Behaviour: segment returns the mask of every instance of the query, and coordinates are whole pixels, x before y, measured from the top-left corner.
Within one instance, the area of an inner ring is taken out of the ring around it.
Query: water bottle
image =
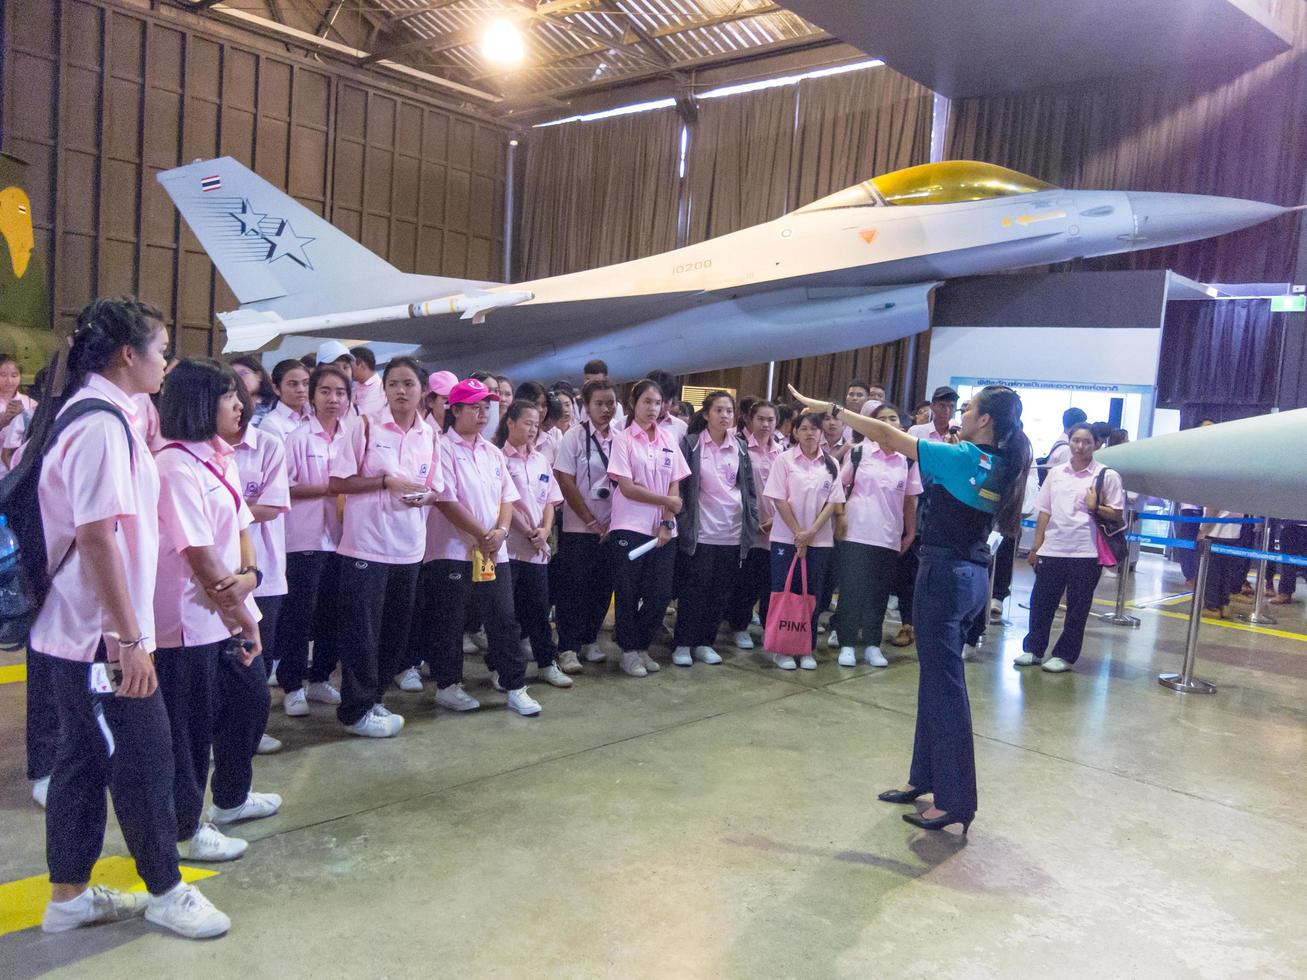
[[[0,514],[0,620],[8,620],[25,615],[29,610],[19,566],[19,548],[17,539],[9,526],[7,516]]]

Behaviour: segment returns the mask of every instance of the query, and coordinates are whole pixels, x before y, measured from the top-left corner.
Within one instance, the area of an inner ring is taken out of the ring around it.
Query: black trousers
[[[472,563],[468,561],[438,560],[429,564],[435,604],[440,613],[428,658],[437,687],[441,688],[463,681],[462,637],[469,612],[475,607],[482,619],[488,642],[486,664],[498,673],[501,685],[509,691],[524,687],[526,661],[520,647],[521,632],[514,613],[512,576],[508,562],[497,563],[495,580],[476,583],[472,582]]]
[[[613,582],[611,550],[601,543],[598,534],[566,532],[560,535],[558,552],[551,566],[551,596],[554,602],[559,649],[577,651],[583,646],[596,643],[613,594]]]
[[[339,559],[334,552],[291,552],[287,556],[287,578],[289,590],[280,614],[276,638],[278,684],[287,692],[300,689],[305,681],[320,682],[329,679],[338,662],[336,634]],[[309,662],[310,640],[313,645],[311,666]]]
[[[1286,524],[1280,528],[1280,552],[1297,556],[1307,555],[1307,526],[1300,524]],[[1307,582],[1307,568],[1284,562],[1278,563],[1279,575],[1278,590],[1281,595],[1291,597],[1295,591],[1297,577],[1303,577]]]
[[[754,547],[750,549],[732,584],[732,589],[728,604],[727,617],[730,628],[733,632],[747,632],[755,605],[759,608],[760,620],[765,624],[771,590],[770,549]]]
[[[899,558],[894,586],[894,593],[898,600],[898,610],[902,626],[913,626],[914,608],[914,598],[919,569],[920,541],[918,537],[912,544]]]
[[[1012,537],[1004,537],[995,557],[993,600],[1001,602],[1011,595],[1011,584],[1017,547],[1017,539]]]
[[[1062,633],[1053,650],[1053,655],[1074,664],[1080,656],[1084,632],[1102,569],[1096,558],[1041,557],[1038,562],[1035,584],[1032,591],[1028,633],[1023,642],[1023,649],[1042,658],[1048,647],[1053,619],[1065,592],[1067,609]]]
[[[1231,596],[1239,592],[1247,576],[1246,560],[1236,556],[1215,554],[1210,556],[1204,603],[1209,610],[1223,607],[1229,603]]]
[[[1197,551],[1190,549],[1177,549],[1176,556],[1186,582],[1195,578],[1197,564]],[[1183,523],[1175,525],[1175,537],[1191,541],[1196,540],[1201,526],[1196,523]],[[1179,512],[1179,516],[1197,517],[1202,515],[1202,510],[1194,508],[1182,508]]]
[[[676,559],[679,570],[677,577],[679,589],[674,644],[679,647],[714,646],[718,628],[725,615],[733,583],[739,577],[741,566],[739,545],[712,545],[699,543],[693,555],[678,552]]]
[[[898,550],[842,540],[835,545],[841,590],[838,610],[839,618],[838,632],[842,646],[880,646],[883,641],[883,626],[889,595],[898,570]]]
[[[832,577],[829,573],[835,548],[809,546],[806,551],[808,579],[808,594],[814,595],[816,599],[810,634],[811,648],[815,650],[817,635],[817,621],[821,613],[829,602]],[[784,591],[789,568],[795,553],[795,546],[791,544],[772,543],[770,558],[771,586],[773,592]],[[803,594],[803,579],[800,569],[796,567],[790,592]]]
[[[54,670],[56,658],[38,654],[29,649],[26,654],[26,752],[27,764],[26,775],[29,780],[38,780],[51,776],[57,755],[59,740],[59,718],[56,699]]]
[[[405,654],[396,662],[396,673],[418,666],[428,658],[437,628],[438,613],[435,599],[436,583],[433,562],[426,562],[420,566]]]
[[[975,618],[983,616],[988,592],[988,568],[959,558],[946,548],[922,547],[915,595],[922,600],[915,623],[916,644],[920,666],[916,727],[909,782],[913,787],[933,791],[935,806],[954,814],[974,813],[978,805],[972,726],[962,652],[963,641]]]
[[[624,530],[611,532],[608,542],[614,585],[615,622],[614,639],[622,651],[647,651],[658,627],[662,623],[672,596],[676,549],[674,538],[662,547],[657,547],[633,561],[628,559],[629,552],[652,539],[650,535]]]
[[[406,653],[420,563],[398,564],[372,562],[341,556],[339,563],[339,591],[336,603],[338,618],[337,636],[341,658],[341,703],[337,709],[338,719],[347,726],[357,723],[372,707],[383,703],[385,693]]]
[[[512,585],[514,615],[519,625],[521,634],[531,641],[532,651],[538,668],[545,669],[556,661],[558,649],[555,645],[549,619],[550,600],[549,589],[549,565],[513,560],[509,563]]]
[[[106,788],[136,869],[152,895],[163,895],[179,882],[176,817],[173,795],[174,768],[167,712],[160,692],[142,700],[92,694],[89,686],[90,664],[30,653],[44,661],[41,674],[49,680],[58,716],[58,743],[46,808],[47,860],[51,883],[72,885],[88,882],[102,849],[107,816]]]
[[[261,615],[259,626],[262,649],[261,656],[266,667],[264,676],[271,673],[273,663],[280,658],[276,643],[280,627],[279,623],[284,605],[285,595],[253,597]]]
[[[200,825],[205,790],[209,782],[210,751],[213,759],[212,793],[215,807],[232,808],[244,802],[252,784],[252,761],[268,717],[269,695],[261,657],[246,668],[225,641],[201,646],[159,649],[156,654],[156,671],[170,723],[174,766],[173,794],[176,812],[176,841],[191,839]]]

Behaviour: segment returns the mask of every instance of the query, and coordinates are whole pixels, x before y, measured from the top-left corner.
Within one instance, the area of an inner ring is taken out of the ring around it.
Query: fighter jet
[[[652,366],[687,372],[839,351],[895,340],[929,327],[928,295],[945,279],[1181,243],[1242,229],[1295,210],[1252,201],[1196,195],[1064,189],[995,165],[968,160],[926,164],[872,178],[762,224],[673,251],[601,268],[513,284],[414,275],[401,272],[229,157],[169,170],[157,175],[242,306],[219,317],[227,332],[226,351],[258,350],[280,336],[304,334],[416,345],[418,357],[461,375],[481,366],[524,379],[570,376],[589,358],[603,358],[615,378],[638,377]]]

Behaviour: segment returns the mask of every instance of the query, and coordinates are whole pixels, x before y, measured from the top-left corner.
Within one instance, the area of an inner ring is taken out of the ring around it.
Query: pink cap
[[[473,378],[469,378],[459,382],[453,387],[448,396],[448,405],[471,404],[486,400],[499,401],[499,397],[496,393],[492,393],[482,382]]]
[[[451,372],[442,370],[433,373],[429,376],[428,387],[430,392],[448,397],[452,389],[458,382],[457,376]]]

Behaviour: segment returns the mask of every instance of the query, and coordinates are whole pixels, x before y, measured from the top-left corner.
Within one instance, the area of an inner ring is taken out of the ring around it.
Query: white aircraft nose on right
[[[1242,199],[1178,193],[1133,191],[1125,193],[1133,212],[1135,226],[1134,249],[1142,249],[1186,242],[1228,233],[1261,223],[1291,210],[1277,205]]]

